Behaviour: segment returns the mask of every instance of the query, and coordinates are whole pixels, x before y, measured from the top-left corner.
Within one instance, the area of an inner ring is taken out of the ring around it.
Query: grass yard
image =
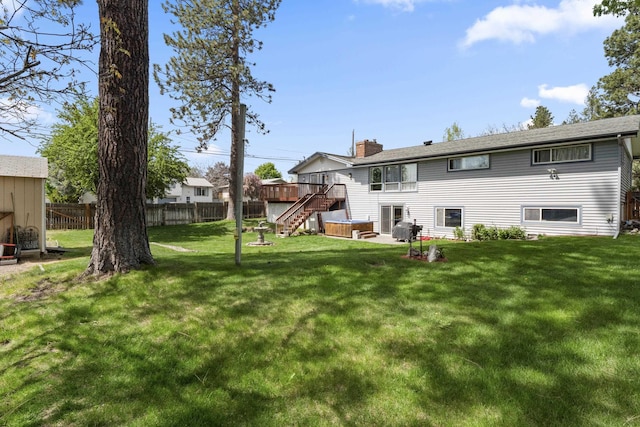
[[[52,232],[48,235],[70,250],[64,261],[9,278],[0,278],[0,426],[215,426],[351,425],[356,426],[640,426],[640,237],[601,238],[589,237],[544,238],[538,241],[439,242],[449,262],[431,264],[402,258],[408,247],[310,236],[279,239],[267,234],[274,247],[243,247],[242,266],[234,265],[233,223],[220,222],[149,229],[150,241],[195,250],[181,253],[155,244],[151,246],[158,266],[96,282],[75,281],[88,262],[92,232]],[[257,240],[254,232],[243,235],[244,243]]]

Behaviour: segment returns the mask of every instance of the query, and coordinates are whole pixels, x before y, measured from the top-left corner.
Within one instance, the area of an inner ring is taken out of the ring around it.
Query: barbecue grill
[[[399,222],[393,227],[392,232],[392,238],[395,238],[397,240],[406,241],[410,242],[416,240],[417,236],[422,230],[423,227],[420,225],[416,225],[414,220],[414,223],[408,222]]]

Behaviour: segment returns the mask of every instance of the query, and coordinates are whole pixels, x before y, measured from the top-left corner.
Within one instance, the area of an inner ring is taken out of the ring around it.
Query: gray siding
[[[463,208],[463,227],[468,234],[474,224],[494,225],[501,228],[514,225],[524,227],[528,233],[556,235],[570,234],[581,235],[614,235],[617,229],[617,221],[607,223],[607,217],[612,214],[617,216],[619,205],[619,170],[620,160],[617,141],[593,143],[593,160],[588,162],[562,163],[551,165],[531,165],[531,149],[525,149],[491,154],[491,165],[489,169],[467,171],[447,172],[447,159],[423,161],[418,164],[418,189],[414,192],[368,192],[368,167],[356,167],[350,170],[354,177],[348,184],[348,205],[352,218],[374,220],[374,230],[380,232],[379,216],[380,206],[386,204],[404,206],[404,221],[415,221],[424,227],[424,234],[441,237],[453,237],[453,229],[435,227],[435,207]],[[565,207],[578,208],[580,213],[579,224],[541,223],[527,223],[522,220],[522,207]],[[547,170],[552,167],[557,168],[559,180],[552,180]]]

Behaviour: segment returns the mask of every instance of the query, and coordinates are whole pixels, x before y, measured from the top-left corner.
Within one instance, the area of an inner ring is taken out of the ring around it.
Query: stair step
[[[362,231],[364,232],[360,232],[360,238],[363,239],[373,238],[378,236],[378,233],[373,232],[369,231]]]

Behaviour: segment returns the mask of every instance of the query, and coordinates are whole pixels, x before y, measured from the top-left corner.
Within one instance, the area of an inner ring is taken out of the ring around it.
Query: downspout
[[[618,191],[616,193],[616,207],[617,205],[616,228],[615,233],[612,239],[617,239],[620,233],[621,215],[622,211],[621,206],[621,201],[620,201],[622,186],[622,165],[623,143],[624,143],[621,134],[617,134],[618,148],[618,174],[617,179],[618,183],[617,187]]]

